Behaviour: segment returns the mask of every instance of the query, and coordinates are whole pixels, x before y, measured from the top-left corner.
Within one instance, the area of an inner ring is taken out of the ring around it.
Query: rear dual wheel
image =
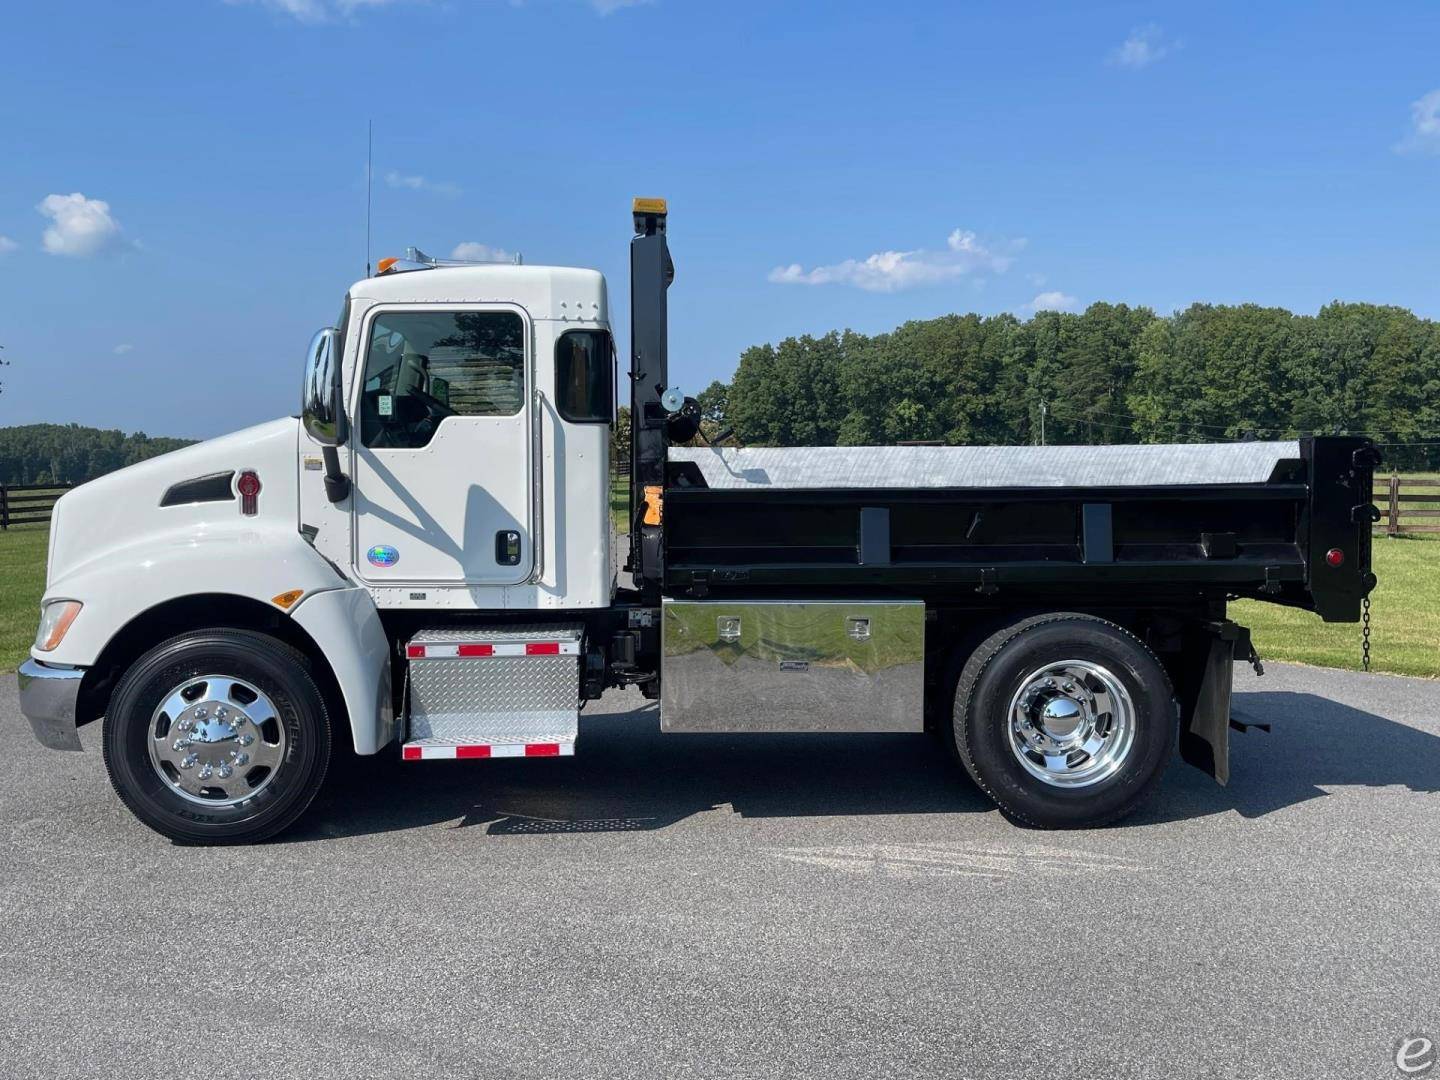
[[[115,789],[126,806],[146,825],[179,842],[197,844],[246,843],[268,838],[293,823],[309,805],[324,779],[332,748],[325,702],[303,653],[258,632],[214,628],[185,634],[156,646],[134,663],[113,692],[103,729],[103,758]]]
[[[1058,613],[1027,618],[990,636],[969,658],[957,683],[951,731],[957,756],[973,779],[1014,821],[1045,828],[1099,827],[1131,813],[1155,790],[1172,755],[1178,724],[1173,691],[1162,664],[1139,639],[1119,625],[1084,614]]]

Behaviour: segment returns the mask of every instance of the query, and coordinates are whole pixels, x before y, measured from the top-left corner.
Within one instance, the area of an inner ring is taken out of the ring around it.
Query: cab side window
[[[556,344],[555,384],[557,409],[565,420],[575,423],[612,423],[614,413],[614,350],[609,332],[594,330],[572,330],[561,335]]]
[[[440,423],[449,416],[502,417],[518,415],[525,403],[525,348],[523,319],[515,312],[399,312],[382,314],[373,321],[368,345],[361,402],[361,443],[371,448],[418,448],[428,445]]]

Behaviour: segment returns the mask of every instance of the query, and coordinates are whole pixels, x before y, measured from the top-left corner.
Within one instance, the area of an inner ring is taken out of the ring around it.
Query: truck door
[[[362,339],[354,471],[354,563],[361,578],[374,584],[501,585],[525,581],[533,565],[531,476],[532,444],[528,318],[521,309],[509,305],[426,307],[381,307],[367,317]]]

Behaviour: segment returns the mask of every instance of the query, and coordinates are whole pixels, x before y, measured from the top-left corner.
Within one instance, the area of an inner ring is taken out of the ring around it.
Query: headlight
[[[46,653],[59,646],[82,607],[81,602],[70,600],[56,600],[43,605],[41,618],[35,641],[35,649]]]

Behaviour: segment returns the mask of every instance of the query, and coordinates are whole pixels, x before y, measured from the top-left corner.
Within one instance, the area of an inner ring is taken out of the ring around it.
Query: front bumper
[[[50,666],[28,658],[20,667],[17,675],[20,708],[30,723],[37,740],[48,748],[62,750],[82,750],[76,726],[77,702],[85,669]]]

